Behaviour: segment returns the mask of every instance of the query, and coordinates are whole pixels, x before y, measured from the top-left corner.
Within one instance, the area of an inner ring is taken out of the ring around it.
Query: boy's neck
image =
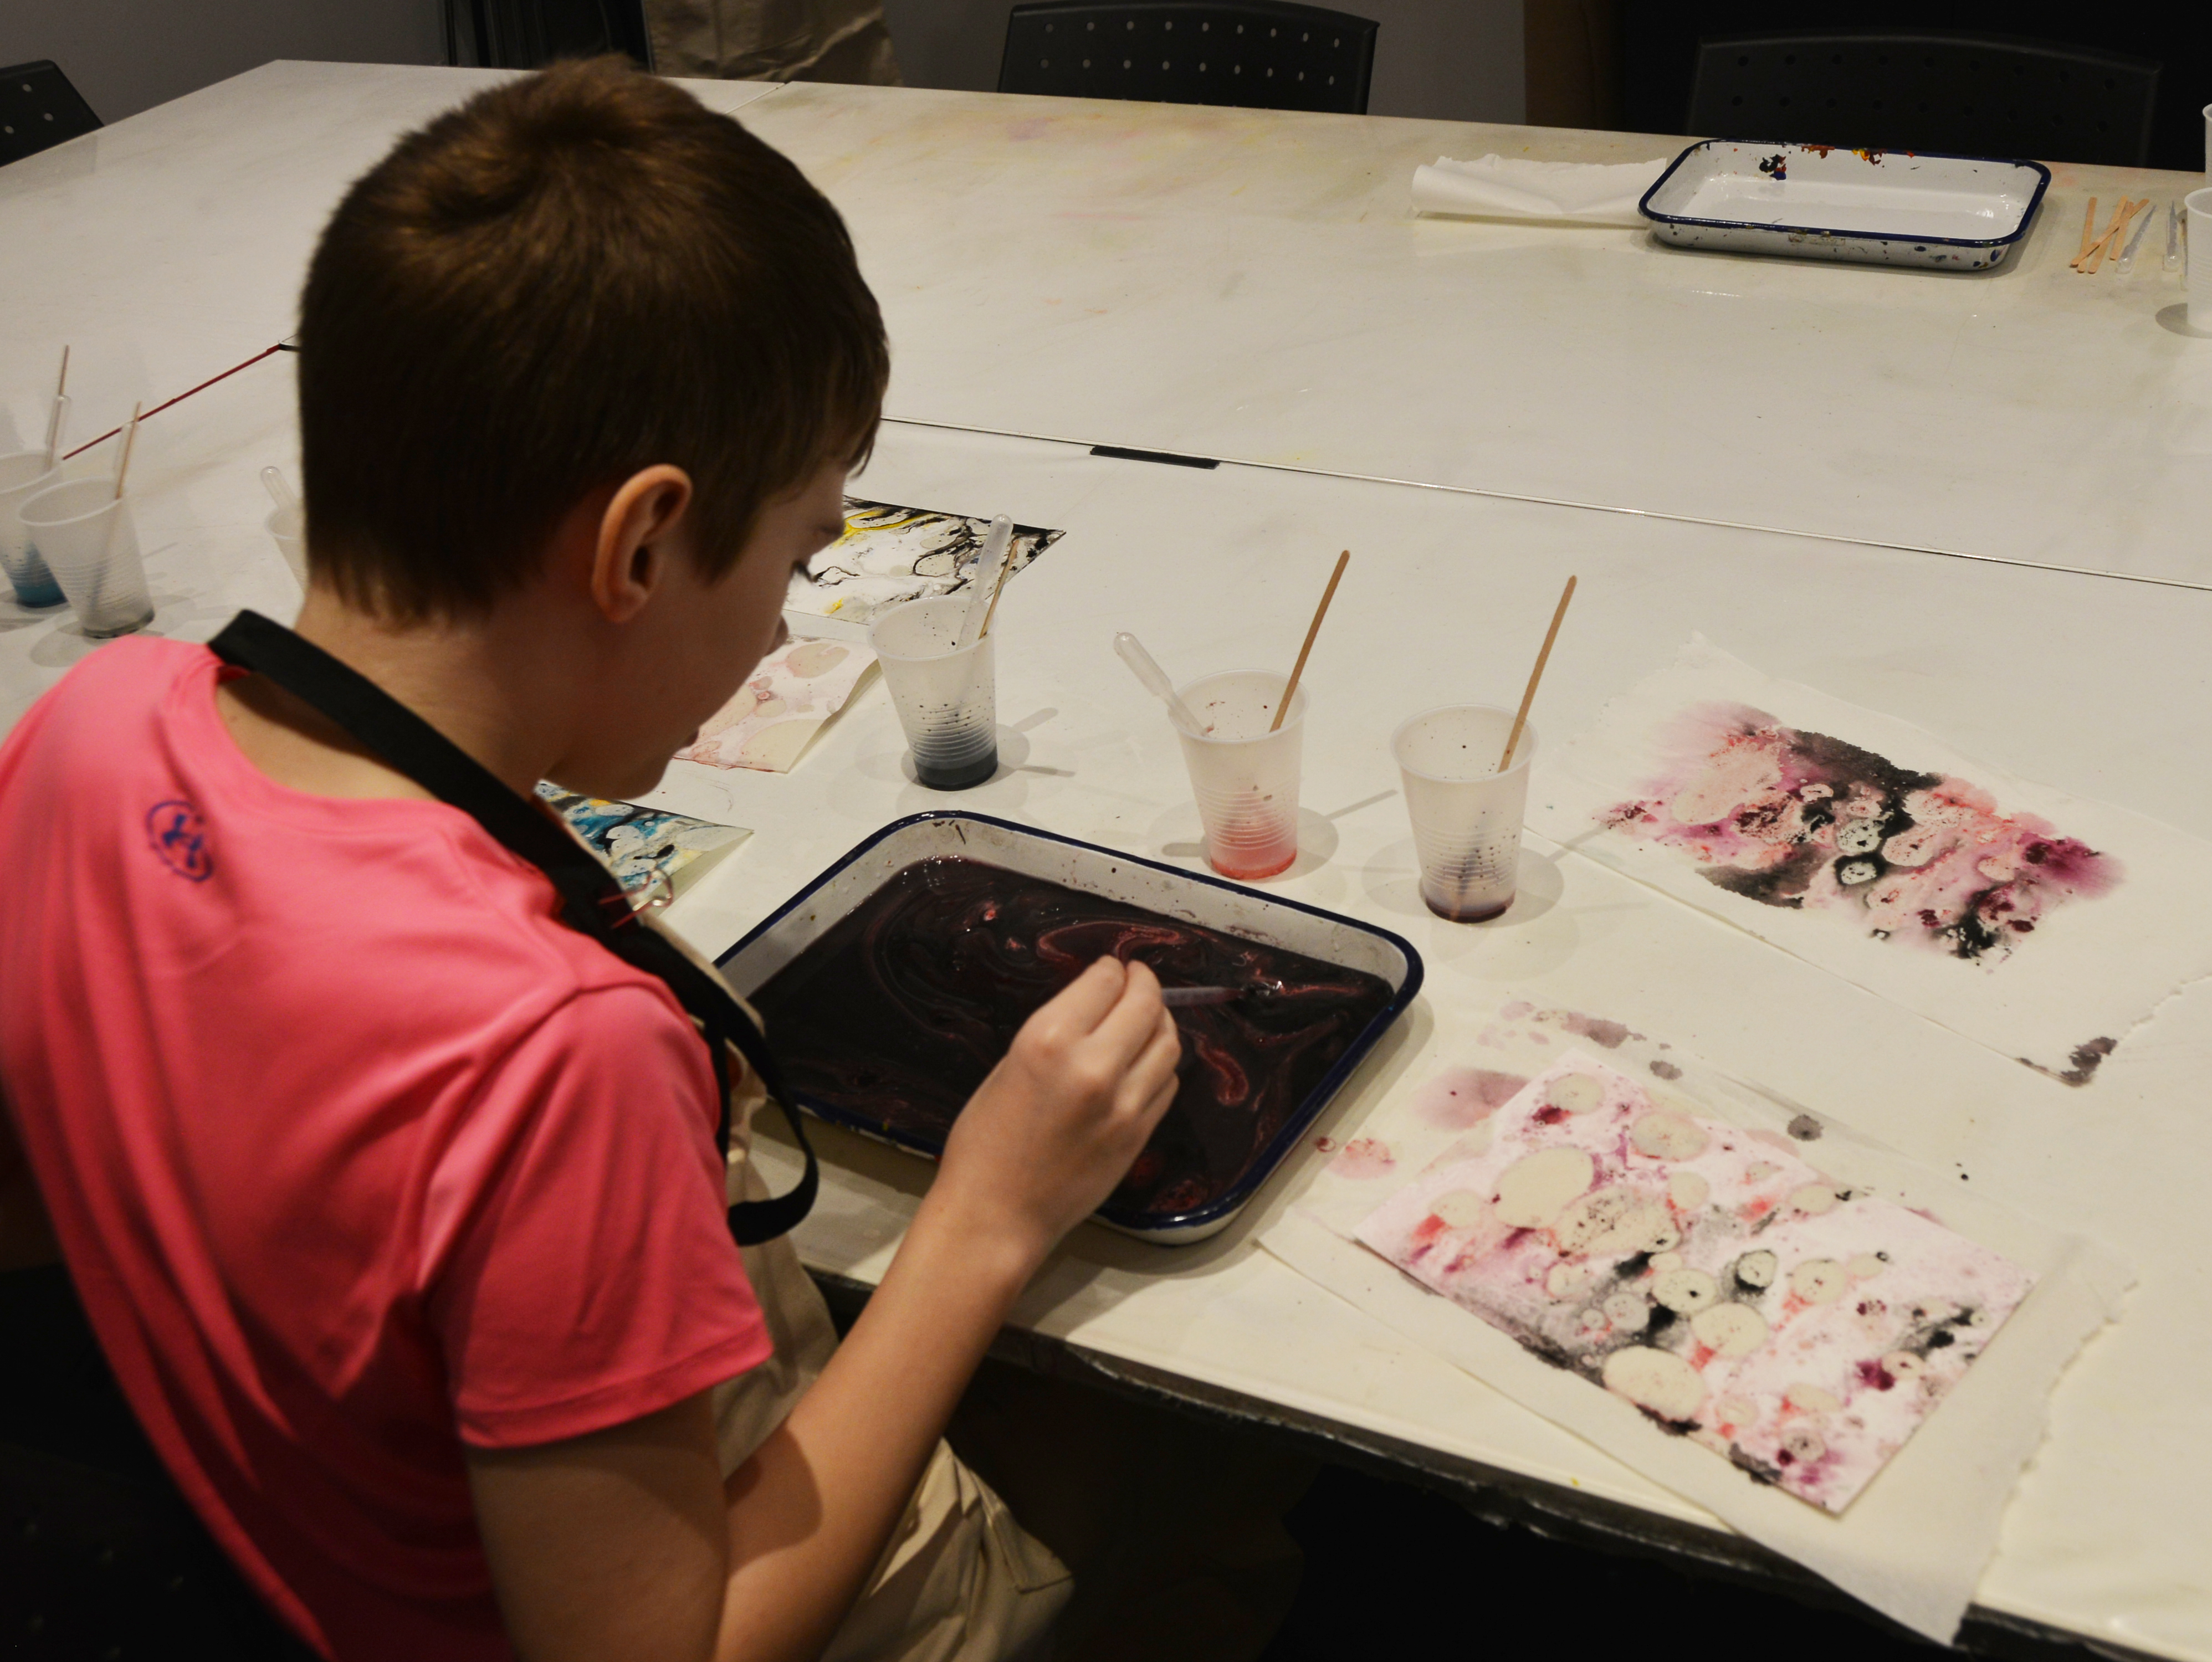
[[[546,619],[525,616],[528,606],[502,606],[489,619],[396,626],[348,606],[319,585],[311,590],[295,628],[299,634],[374,682],[520,794],[528,795],[564,747],[563,713],[577,690],[573,663],[547,651]],[[224,682],[217,690],[217,708],[234,741],[254,767],[279,784],[313,795],[347,798],[429,797],[429,793],[356,743],[334,722],[261,676]]]

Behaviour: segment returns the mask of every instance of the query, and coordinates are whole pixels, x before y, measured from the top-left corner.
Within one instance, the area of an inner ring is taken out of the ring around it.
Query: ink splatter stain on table
[[[1109,1204],[1118,1210],[1154,1216],[1188,1214],[1229,1192],[1389,1000],[1390,988],[1376,976],[957,856],[922,860],[898,872],[765,983],[754,998],[794,1092],[893,1132],[936,1145],[1030,1015],[1102,955],[1146,963],[1166,986],[1226,986],[1249,990],[1232,1003],[1176,1010],[1184,1050],[1178,1096]]]

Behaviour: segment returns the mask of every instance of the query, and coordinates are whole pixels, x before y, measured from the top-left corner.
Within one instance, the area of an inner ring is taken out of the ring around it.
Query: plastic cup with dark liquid
[[[1463,705],[1437,707],[1408,719],[1395,733],[1391,747],[1401,770],[1419,866],[1421,897],[1432,913],[1452,921],[1480,922],[1504,913],[1515,897],[1529,767],[1538,747],[1534,725],[1524,725],[1510,768],[1496,771],[1513,723],[1513,713],[1492,707]]]
[[[954,646],[970,600],[966,594],[910,601],[884,613],[872,626],[870,639],[908,743],[920,784],[945,792],[968,788],[988,781],[997,769],[994,642],[988,634],[964,648]]]

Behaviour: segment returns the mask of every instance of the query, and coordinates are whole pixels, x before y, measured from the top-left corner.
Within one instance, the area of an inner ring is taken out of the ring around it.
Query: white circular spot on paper
[[[1668,1176],[1668,1198],[1676,1210],[1686,1213],[1704,1208],[1710,1198],[1710,1184],[1703,1175],[1694,1171],[1678,1170]]]
[[[1569,1300],[1579,1297],[1587,1289],[1592,1278],[1590,1271],[1585,1266],[1559,1263],[1554,1265],[1547,1274],[1545,1285],[1547,1294],[1554,1299]]]
[[[1653,1158],[1673,1160],[1693,1159],[1709,1146],[1710,1136],[1693,1121],[1681,1115],[1662,1110],[1645,1114],[1637,1121],[1631,1133],[1631,1143],[1639,1151]]]
[[[1692,1268],[1675,1268],[1658,1277],[1652,1295],[1658,1303],[1679,1314],[1692,1315],[1717,1303],[1721,1291],[1715,1278],[1705,1271]]]
[[[1740,1302],[1717,1303],[1692,1317],[1692,1331],[1698,1342],[1723,1357],[1739,1357],[1757,1350],[1768,1337],[1769,1325],[1755,1308]]]
[[[1843,1266],[1832,1259],[1808,1259],[1796,1265],[1790,1276],[1791,1291],[1809,1304],[1825,1304],[1836,1301],[1848,1289],[1848,1277]]]
[[[1581,1073],[1567,1073],[1555,1079],[1547,1087],[1546,1098],[1547,1103],[1567,1113],[1579,1114],[1593,1111],[1601,1106],[1604,1097],[1603,1086],[1595,1077]]]
[[[1632,1331],[1642,1331],[1649,1323],[1650,1307],[1640,1295],[1628,1292],[1617,1292],[1604,1300],[1601,1308],[1607,1320],[1615,1326]]]
[[[1898,1351],[1888,1354],[1881,1359],[1882,1369],[1900,1382],[1909,1381],[1921,1376],[1926,1370],[1925,1359],[1909,1352]]]
[[[1824,1440],[1808,1426],[1797,1426],[1784,1433],[1781,1441],[1782,1448],[1799,1462],[1817,1461],[1826,1453],[1826,1447]]]
[[[1638,1345],[1615,1350],[1606,1357],[1601,1375],[1606,1386],[1664,1421],[1680,1422],[1692,1418],[1705,1399],[1705,1386],[1702,1377],[1682,1359],[1669,1353]]]
[[[1859,820],[1846,823],[1838,828],[1836,838],[1836,846],[1839,852],[1849,855],[1873,853],[1883,841],[1880,828],[1869,821]]]
[[[1472,1191],[1462,1189],[1450,1191],[1437,1197],[1430,1204],[1430,1214],[1440,1219],[1448,1228],[1462,1228],[1472,1227],[1480,1218],[1485,1203],[1482,1196]]]
[[[1804,1185],[1791,1192],[1786,1204],[1799,1212],[1814,1216],[1821,1215],[1833,1209],[1838,1200],[1833,1187],[1823,1182]]]
[[[1553,1229],[1560,1250],[1570,1254],[1602,1255],[1668,1250],[1679,1242],[1662,1204],[1632,1189],[1615,1186],[1583,1195],[1565,1209]]]
[[[1878,873],[1874,861],[1863,859],[1853,859],[1842,862],[1837,869],[1837,877],[1839,883],[1844,886],[1855,886],[1871,882]]]
[[[1506,1170],[1498,1180],[1495,1204],[1500,1222],[1515,1228],[1540,1228],[1550,1226],[1567,1205],[1587,1191],[1595,1175],[1595,1163],[1589,1153],[1573,1147],[1553,1147],[1528,1154]]]
[[[1842,1405],[1839,1398],[1829,1391],[1813,1384],[1801,1382],[1789,1387],[1784,1398],[1788,1404],[1800,1411],[1810,1415],[1822,1416],[1838,1411]]]
[[[1759,1249],[1743,1254],[1737,1261],[1735,1271],[1737,1280],[1744,1285],[1762,1289],[1771,1286],[1778,1269],[1778,1260],[1772,1250]]]
[[[1847,1271],[1854,1280],[1865,1280],[1880,1275],[1887,1267],[1886,1260],[1875,1254],[1866,1253],[1855,1256],[1847,1264]]]

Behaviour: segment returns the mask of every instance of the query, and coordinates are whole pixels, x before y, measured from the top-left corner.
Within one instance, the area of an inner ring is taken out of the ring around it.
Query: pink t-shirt
[[[94,1327],[142,1424],[199,1514],[276,1609],[334,1658],[480,1659],[508,1655],[473,1519],[461,1448],[525,1446],[575,1436],[653,1411],[762,1362],[772,1346],[725,1221],[713,1077],[703,1046],[665,987],[556,921],[551,885],[457,810],[426,800],[319,798],[279,786],[244,758],[213,702],[221,664],[206,648],[137,637],[95,652],[27,714],[0,751],[0,1082]]]

